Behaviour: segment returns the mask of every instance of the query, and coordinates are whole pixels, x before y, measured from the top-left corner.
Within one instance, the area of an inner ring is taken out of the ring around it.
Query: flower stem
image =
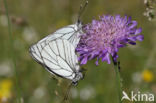
[[[9,42],[8,40],[9,44],[9,50],[10,48],[9,53],[10,51],[9,55],[10,53],[10,57],[13,63],[13,68],[15,76],[15,85],[17,93],[17,102],[15,103],[20,103],[20,93],[21,95],[19,85],[17,72],[16,63],[15,54],[14,56],[15,52],[13,46],[13,38],[11,29],[11,25],[8,11],[7,1],[5,0],[4,0],[4,4],[6,12],[6,14],[8,22],[8,30],[9,34],[8,32],[9,36]]]
[[[122,103],[121,97],[122,93],[122,89],[121,84],[122,84],[120,76],[120,72],[119,69],[120,71],[119,63],[113,61],[114,63],[114,67],[116,75],[116,82],[118,91],[118,95],[119,103]]]

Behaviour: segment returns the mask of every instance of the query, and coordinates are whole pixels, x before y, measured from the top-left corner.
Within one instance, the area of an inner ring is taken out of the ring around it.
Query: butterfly
[[[44,47],[41,45],[40,44],[36,44],[36,48],[38,48],[38,45],[42,48],[38,49],[38,53],[39,52],[41,57],[42,63],[40,62],[41,65],[47,69],[50,73],[58,76],[64,78],[71,80],[73,84],[76,84],[83,76],[80,70],[80,65],[79,67],[77,56],[75,52],[75,47],[67,40],[62,38],[58,38],[58,39],[48,42]],[[38,61],[36,57],[34,57],[35,52],[35,48],[31,48],[31,50],[30,52],[33,58]]]
[[[42,47],[46,46],[49,42],[53,41],[59,38],[62,38],[68,40],[74,47],[75,49],[80,39],[81,34],[83,34],[82,27],[82,26],[81,22],[77,22],[76,24],[69,25],[64,27],[49,35],[39,41],[35,44],[31,46],[30,51],[34,51],[31,53],[33,53],[33,57],[35,57],[36,58],[38,62],[43,63],[43,61],[39,52],[40,50],[41,52]]]

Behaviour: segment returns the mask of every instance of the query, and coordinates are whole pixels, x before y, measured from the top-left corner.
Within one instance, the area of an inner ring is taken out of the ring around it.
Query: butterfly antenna
[[[85,4],[83,6],[81,3],[80,8],[78,15],[78,22],[80,22],[80,19],[82,14],[85,10],[85,9],[88,4],[88,0],[85,0]]]
[[[72,83],[70,83],[66,91],[63,101],[64,101],[68,100],[71,87],[72,87]]]

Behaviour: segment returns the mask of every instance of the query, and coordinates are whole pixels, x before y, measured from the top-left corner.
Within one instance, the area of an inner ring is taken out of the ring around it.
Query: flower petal
[[[132,23],[129,27],[130,29],[134,28],[137,24],[137,22],[135,21],[130,22]]]
[[[136,41],[136,39],[137,41],[136,36],[132,37],[127,38],[131,41]]]
[[[81,65],[88,63],[87,62],[87,58],[89,57],[85,56],[81,61]]]
[[[102,58],[102,62],[105,61],[107,61],[108,64],[112,63],[111,62],[109,55],[109,53],[108,53]]]
[[[99,65],[99,59],[101,58],[97,57],[97,61],[94,63],[97,65]]]
[[[137,35],[136,39],[140,41],[143,41],[144,40],[144,36],[142,35]]]
[[[132,41],[127,42],[132,45],[136,45],[136,42]]]
[[[142,28],[140,28],[135,31],[135,35],[140,34],[142,32]]]

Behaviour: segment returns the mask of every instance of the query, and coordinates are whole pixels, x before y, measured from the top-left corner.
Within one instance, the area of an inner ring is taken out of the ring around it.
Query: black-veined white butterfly
[[[38,51],[41,57],[42,63],[40,61],[39,63],[45,67],[49,72],[60,77],[62,77],[68,79],[72,81],[72,83],[76,84],[83,76],[80,70],[80,65],[79,67],[77,56],[75,52],[75,47],[68,41],[66,39],[58,38],[58,39],[51,41],[50,41],[45,45],[43,46],[39,44],[41,43],[36,44],[36,48],[31,47],[30,52],[33,58],[37,61],[38,61],[38,58],[34,57],[34,54],[37,55],[35,51]],[[40,49],[37,48],[39,48],[38,45],[40,45]]]
[[[68,40],[74,47],[75,49],[80,39],[80,35],[84,32],[82,32],[82,27],[81,22],[77,22],[76,24],[69,25],[62,28],[58,30],[52,34],[49,35],[42,39],[34,45],[31,46],[30,51],[33,51],[32,54],[34,58],[36,58],[38,62],[43,63],[43,60],[42,59],[39,51],[41,51],[42,47],[46,46],[49,42],[53,41],[59,38],[62,38]]]

